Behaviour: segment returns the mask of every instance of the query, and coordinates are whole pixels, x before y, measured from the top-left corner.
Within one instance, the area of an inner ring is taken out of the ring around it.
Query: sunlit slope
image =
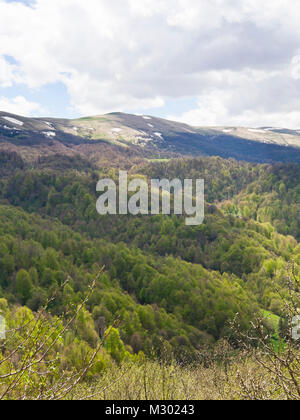
[[[74,120],[46,118],[27,118],[6,113],[0,111],[0,146],[3,150],[3,144],[11,144],[24,147],[32,146],[49,148],[49,145],[57,148],[61,145],[68,145],[68,153],[77,146],[84,145],[96,145],[105,143],[125,149],[129,149],[141,156],[148,158],[164,158],[186,156],[217,156],[253,162],[295,162],[300,163],[300,131],[269,127],[263,128],[221,127],[194,127],[180,123],[149,116],[116,113],[99,116],[82,118]]]

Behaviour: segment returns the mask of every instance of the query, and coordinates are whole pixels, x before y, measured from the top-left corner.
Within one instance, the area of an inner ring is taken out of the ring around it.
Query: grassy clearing
[[[264,317],[268,319],[271,323],[276,332],[279,333],[279,327],[280,317],[276,315],[271,312],[267,311],[264,311]]]

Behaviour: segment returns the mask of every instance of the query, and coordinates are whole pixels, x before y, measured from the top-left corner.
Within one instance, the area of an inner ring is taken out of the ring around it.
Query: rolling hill
[[[27,118],[0,111],[0,150],[16,151],[28,160],[47,155],[60,154],[71,156],[79,154],[86,158],[97,160],[97,155],[107,156],[108,161],[111,153],[119,155],[125,153],[136,159],[142,158],[155,159],[189,156],[217,156],[260,163],[291,162],[300,163],[300,131],[269,127],[259,128],[227,127],[194,127],[180,123],[149,116],[142,116],[119,113],[114,113],[101,116],[89,117],[74,120],[45,118]]]

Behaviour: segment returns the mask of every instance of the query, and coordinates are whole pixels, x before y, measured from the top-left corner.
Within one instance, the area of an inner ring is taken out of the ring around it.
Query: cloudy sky
[[[300,129],[300,1],[296,0],[65,0],[0,0],[0,110],[31,116],[45,116],[74,117],[118,111],[148,114],[175,119],[197,125],[211,125],[282,126]]]

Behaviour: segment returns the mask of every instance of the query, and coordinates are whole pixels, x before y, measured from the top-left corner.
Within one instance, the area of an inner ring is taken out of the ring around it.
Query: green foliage
[[[81,354],[94,348],[103,333],[103,328],[113,324],[116,319],[120,319],[120,328],[112,333],[110,348],[113,359],[119,363],[131,352],[143,352],[150,356],[161,352],[162,342],[169,346],[178,359],[192,358],[204,343],[211,344],[228,334],[228,322],[241,313],[241,327],[246,329],[254,315],[262,309],[282,317],[283,310],[276,289],[286,294],[284,278],[289,261],[295,260],[295,269],[299,276],[300,257],[299,244],[299,165],[258,165],[217,158],[195,159],[180,159],[142,164],[131,169],[132,176],[137,172],[149,178],[204,178],[206,182],[206,215],[204,225],[186,228],[183,217],[175,216],[132,217],[128,216],[98,216],[95,207],[97,197],[95,187],[99,178],[110,176],[117,179],[117,172],[112,168],[97,171],[81,160],[60,158],[37,161],[33,169],[12,172],[6,171],[6,177],[1,180],[0,233],[0,295],[13,304],[25,305],[33,311],[37,311],[57,287],[70,280],[50,307],[53,316],[61,316],[78,305],[91,280],[101,267],[105,266],[105,273],[97,282],[95,292],[76,321],[70,357],[77,366]],[[7,161],[12,166],[17,157]]]
[[[120,364],[124,361],[130,359],[130,353],[126,350],[123,342],[122,341],[118,330],[112,327],[109,331],[108,336],[105,342],[105,347],[114,360],[119,364]]]
[[[17,273],[16,280],[16,291],[18,296],[21,300],[24,305],[30,298],[32,294],[33,285],[29,274],[26,270],[22,269]]]

